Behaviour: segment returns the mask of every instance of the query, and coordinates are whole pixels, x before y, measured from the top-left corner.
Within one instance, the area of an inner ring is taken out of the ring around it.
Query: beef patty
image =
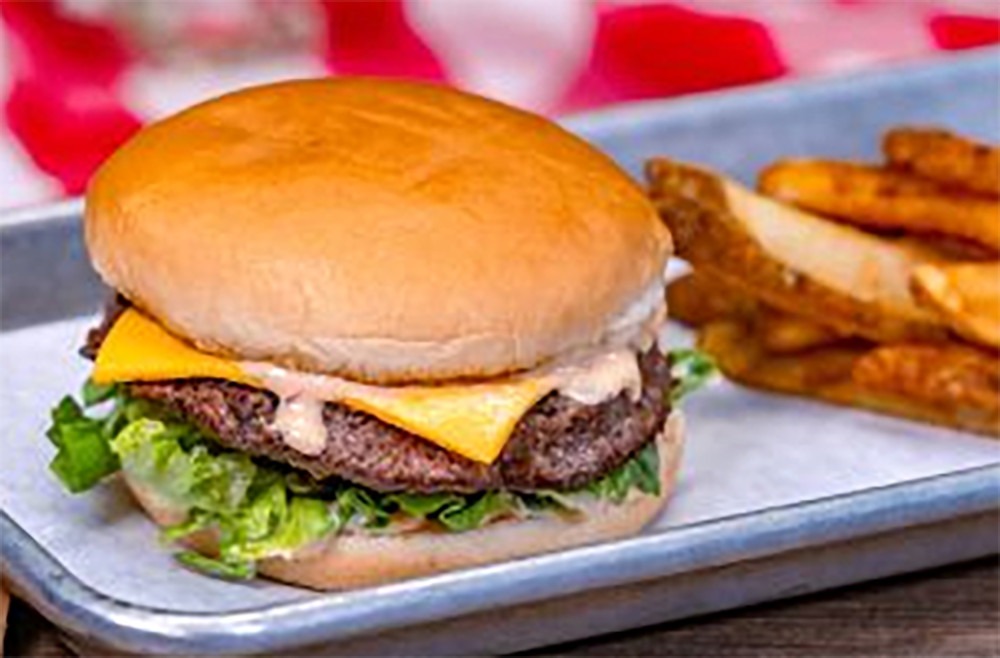
[[[669,413],[670,372],[667,360],[655,347],[639,358],[644,387],[637,401],[625,393],[598,405],[585,405],[553,392],[541,400],[520,420],[498,459],[488,466],[448,451],[366,413],[335,403],[324,404],[323,418],[329,437],[323,452],[310,457],[287,446],[271,425],[279,399],[270,392],[223,380],[197,379],[128,384],[129,395],[159,402],[193,422],[223,446],[302,469],[317,479],[339,477],[380,491],[461,492],[501,489],[522,491],[578,488],[618,467],[656,436]],[[84,353],[93,356],[121,308],[120,302],[109,307],[105,322],[89,334]]]

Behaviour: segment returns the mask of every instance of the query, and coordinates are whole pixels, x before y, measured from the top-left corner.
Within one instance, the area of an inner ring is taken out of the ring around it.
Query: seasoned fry
[[[972,431],[996,437],[1000,436],[1000,364],[991,354],[955,344],[897,345],[874,347],[856,343],[842,343],[793,355],[773,355],[765,351],[759,337],[747,324],[736,321],[717,321],[699,329],[698,347],[709,354],[727,377],[747,386],[818,399],[838,404],[862,407],[875,411]]]
[[[913,277],[914,291],[919,301],[936,310],[958,334],[971,341],[995,348],[1000,347],[1000,262],[978,263],[924,265],[915,269]]]
[[[771,165],[760,174],[758,188],[762,193],[812,211],[828,215],[859,226],[880,229],[902,229],[916,233],[949,235],[974,241],[995,250],[1000,248],[1000,202],[976,195],[950,193],[938,184],[906,173],[858,163],[818,160],[782,160]]]
[[[811,320],[767,309],[761,309],[753,319],[754,330],[759,334],[762,347],[770,353],[779,354],[797,353],[834,344],[844,338],[843,334],[832,328],[827,327]]]
[[[833,328],[823,326],[809,319],[790,315],[762,306],[739,291],[712,277],[699,272],[692,272],[673,281],[667,286],[667,303],[670,317],[693,327],[699,327],[718,320],[740,320],[750,323],[758,334],[763,348],[772,353],[793,353],[831,344],[844,337]]]
[[[993,261],[1000,258],[1000,251],[958,237],[940,235],[928,236],[906,235],[893,239],[916,250],[921,250],[925,253],[931,255],[935,260],[954,261]]]
[[[654,159],[647,164],[650,194],[674,236],[678,254],[700,271],[749,296],[790,314],[823,319],[823,323],[843,334],[862,336],[877,341],[944,340],[948,330],[939,316],[917,305],[909,288],[912,271],[921,264],[937,261],[933,253],[875,236],[849,226],[840,225],[758,195],[712,172],[664,159]]]
[[[852,379],[860,386],[869,390],[895,394],[915,402],[955,410],[974,409],[989,412],[996,418],[1000,412],[1000,363],[994,354],[965,345],[955,344],[923,345],[913,344],[878,346],[859,359],[852,370]]]
[[[729,378],[752,387],[761,387],[777,391],[801,395],[813,393],[819,394],[828,387],[840,385],[849,380],[853,366],[864,350],[855,345],[840,345],[797,355],[771,355],[763,347],[759,337],[747,323],[738,321],[717,321],[702,327],[698,334],[698,347],[713,357],[720,370]]]
[[[920,175],[947,185],[974,192],[1000,196],[1000,148],[976,142],[941,129],[901,127],[887,132],[883,142],[883,151],[888,161],[892,166],[912,171]]]
[[[748,316],[755,312],[757,305],[753,300],[726,286],[718,280],[699,272],[693,272],[677,278],[667,286],[666,295],[668,311],[670,317],[691,326],[697,327],[714,320]]]

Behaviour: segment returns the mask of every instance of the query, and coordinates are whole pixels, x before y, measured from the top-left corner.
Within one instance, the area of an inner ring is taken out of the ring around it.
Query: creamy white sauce
[[[307,395],[298,395],[294,397],[282,398],[276,411],[273,423],[275,428],[280,432],[283,440],[290,447],[306,455],[318,455],[324,450],[327,440],[327,434],[322,417],[324,401]]]
[[[610,347],[631,347],[640,352],[648,350],[656,340],[657,333],[665,321],[667,313],[664,291],[665,279],[656,279],[628,306],[608,323],[602,343]]]
[[[307,455],[322,453],[327,441],[327,433],[322,416],[323,403],[352,399],[383,399],[399,394],[405,387],[373,386],[333,376],[299,372],[262,362],[244,362],[239,365],[248,374],[254,377],[280,398],[272,425],[288,446]],[[552,389],[582,404],[595,405],[612,398],[626,390],[634,400],[641,394],[642,382],[635,349],[618,348],[600,351],[562,361],[532,372],[516,375],[514,379],[541,379]]]
[[[641,395],[642,387],[641,375],[636,354],[629,349],[618,349],[592,355],[589,359],[566,363],[557,366],[543,377],[564,396],[586,405],[596,405],[616,396],[622,391],[627,391],[634,401]]]

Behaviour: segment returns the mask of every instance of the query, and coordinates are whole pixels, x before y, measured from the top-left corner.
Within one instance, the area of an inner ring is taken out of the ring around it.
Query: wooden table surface
[[[530,655],[771,657],[908,656],[943,658],[954,656],[1000,657],[1000,565],[995,557],[918,574],[904,576],[756,607],[658,626],[536,651]],[[73,655],[61,644],[53,627],[26,605],[14,601],[10,611],[8,632],[4,645],[6,656],[61,657]]]

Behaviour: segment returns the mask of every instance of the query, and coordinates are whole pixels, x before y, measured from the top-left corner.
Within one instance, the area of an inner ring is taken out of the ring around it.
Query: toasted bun
[[[548,120],[479,97],[432,85],[357,78],[285,82],[237,92],[205,103],[144,129],[109,159],[92,180],[87,199],[85,238],[95,267],[105,281],[171,329],[208,351],[382,383],[497,374],[532,367],[551,357],[605,340],[636,300],[658,283],[671,248],[670,236],[640,188],[609,159]]]
[[[674,411],[657,438],[660,458],[661,492],[659,496],[633,494],[621,506],[602,501],[589,505],[581,519],[564,519],[556,516],[520,521],[501,521],[476,530],[462,533],[426,532],[381,536],[358,534],[336,536],[291,558],[272,558],[259,563],[259,573],[270,578],[292,584],[323,590],[354,588],[491,563],[631,535],[637,532],[659,514],[674,488],[683,446],[683,419]],[[153,492],[126,478],[132,492],[150,517],[160,525],[169,525],[183,520],[184,514],[158,498]],[[213,533],[203,532],[189,538],[188,544],[203,553],[212,554],[217,543]]]

